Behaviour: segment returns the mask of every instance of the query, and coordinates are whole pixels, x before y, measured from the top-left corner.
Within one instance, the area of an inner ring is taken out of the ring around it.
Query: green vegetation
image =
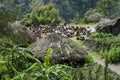
[[[98,2],[97,5],[97,9],[95,9],[107,16],[111,13],[111,11],[115,4],[115,1],[113,0],[102,0]]]
[[[71,40],[72,40],[78,44],[79,46],[83,46],[83,42],[79,40],[75,40],[77,39],[74,37],[72,37]]]
[[[109,38],[114,36],[111,34],[98,33],[93,33],[91,36],[92,39],[98,38],[102,39],[100,38]]]
[[[94,63],[94,62],[93,58],[91,54],[88,54],[86,57],[86,62],[89,63]]]
[[[95,33],[91,35],[91,38],[95,40],[97,44],[98,42],[100,45],[99,44],[100,52],[100,56],[101,54],[102,58],[105,58],[106,53],[108,57],[108,62],[111,63],[120,63],[120,58],[119,60],[120,56],[120,50],[119,45],[120,47],[120,43],[119,38],[120,40],[119,34],[118,36],[114,36],[110,34],[99,33]]]
[[[120,14],[119,16],[120,12],[117,11],[120,11],[120,6],[119,8],[120,4],[120,2],[119,0],[116,4],[116,6],[112,9],[111,16],[109,17],[113,18],[117,18],[115,17],[120,18]]]
[[[96,13],[100,13],[107,17],[115,16],[115,14],[114,14],[111,12],[115,10],[113,9],[117,3],[113,0],[101,0],[96,3],[96,8],[91,8],[88,10],[86,12],[84,16],[84,20],[86,23],[86,20],[90,14]],[[118,13],[120,12],[115,12]],[[117,17],[118,16],[116,16],[116,17]]]
[[[79,26],[87,28],[87,27],[91,28],[96,26],[98,24],[92,23],[87,23],[89,24],[84,23],[80,23]]]
[[[91,39],[95,40],[96,43],[99,43],[98,46],[94,46],[97,48],[100,48],[101,52],[96,56],[101,56],[105,61],[106,65],[104,69],[101,65],[99,65],[94,63],[92,58],[91,55],[86,56],[86,61],[85,65],[81,66],[76,66],[76,68],[71,67],[66,64],[56,64],[52,65],[50,62],[50,56],[52,53],[52,48],[49,48],[44,60],[43,63],[36,58],[34,56],[32,52],[31,52],[26,48],[25,47],[29,46],[24,38],[20,39],[20,36],[17,36],[13,37],[7,35],[11,33],[8,27],[8,23],[11,22],[15,22],[17,20],[22,21],[20,22],[26,26],[30,26],[37,27],[42,24],[43,25],[54,25],[67,23],[72,24],[78,25],[82,27],[95,27],[96,23],[85,24],[83,21],[83,17],[85,18],[89,16],[91,14],[96,12],[100,12],[106,16],[114,18],[118,18],[120,17],[119,13],[120,7],[119,8],[120,2],[119,0],[0,0],[0,53],[0,80],[120,80],[120,76],[108,69],[108,63],[120,63],[120,35],[116,36],[114,36],[110,34],[99,33],[95,33],[91,35]],[[76,43],[84,48],[85,48],[83,41],[79,41],[74,38],[70,39],[76,42]],[[18,42],[22,40],[23,44],[23,45],[18,44],[22,42]],[[15,40],[19,41],[15,43],[14,40]],[[76,49],[77,52],[77,48],[72,48]],[[82,22],[84,23],[79,23]]]
[[[57,0],[25,0],[27,1],[21,0],[14,0],[14,4],[18,5],[22,5],[21,8],[22,13],[27,14],[27,13],[31,13],[31,12],[35,7],[36,6],[46,4],[46,5],[50,3],[56,4],[54,5],[59,9],[59,13],[61,17],[65,20],[66,23],[70,23],[72,22],[77,23],[81,22],[82,19],[86,16],[87,16],[92,13],[97,12],[101,13],[109,17],[115,18],[119,17],[119,9],[120,11],[119,5],[120,1],[118,0],[63,0],[65,1]]]
[[[84,18],[84,22],[86,22],[86,20],[89,16],[89,15],[97,12],[96,9],[94,9],[90,8],[85,14]]]
[[[100,56],[105,59],[106,57],[106,53],[108,57],[108,63],[120,63],[120,46],[119,48],[120,44],[119,38],[120,39],[119,35],[117,36],[116,37],[111,34],[98,33],[94,33],[91,35],[91,39],[96,41],[94,43],[97,45],[94,45],[95,49],[94,47],[95,51],[98,51],[96,52],[101,54],[96,56],[99,56],[100,58]],[[84,46],[82,41],[78,40],[74,39],[76,38],[72,38],[70,39],[74,41],[81,46]],[[88,60],[91,59],[88,55]],[[89,45],[88,43],[87,45]],[[94,54],[93,56],[95,56]]]
[[[113,48],[108,51],[103,51],[102,50],[101,55],[104,59],[106,54],[108,57],[108,62],[111,63],[120,63],[120,47],[116,47],[118,48]]]
[[[109,49],[116,47],[119,47],[120,45],[120,39],[119,41],[120,38],[118,34],[118,36],[114,36],[111,34],[97,33],[95,33],[91,35],[91,38],[95,40],[96,42],[100,42],[102,45],[102,43],[107,45],[109,45],[103,48],[107,48],[108,46],[112,48]]]
[[[3,0],[5,1],[1,0],[0,3],[0,20],[1,18],[0,23],[0,34],[4,35],[8,34],[8,30],[9,32],[8,28],[8,24],[9,22],[13,22],[18,16],[15,16],[19,14],[19,8],[18,8],[15,6],[13,4],[11,0]]]
[[[70,71],[71,69],[71,68],[65,65],[55,65],[51,66],[49,60],[49,58],[52,52],[52,51],[51,47],[48,51],[47,55],[46,55],[44,63],[41,63],[38,59],[34,58],[34,57],[27,49],[23,48],[20,47],[14,44],[13,42],[9,41],[5,41],[5,42],[3,41],[2,45],[1,43],[0,52],[0,79],[11,80],[11,79],[14,80],[26,80],[28,79],[37,80],[41,79],[46,80],[51,80],[51,78],[61,79],[59,78],[63,77],[63,79],[72,80],[70,75],[65,72],[65,71],[69,69]]]
[[[56,7],[59,8],[60,12],[60,16],[67,22],[65,23],[70,23],[74,21],[76,22],[74,23],[78,22],[76,23],[80,22],[80,18],[83,18],[85,13],[90,7],[93,8],[95,7],[96,2],[100,1],[98,0],[63,0],[65,1],[57,0],[46,0],[46,2],[52,1],[50,2],[55,3]],[[90,3],[93,2],[95,3]]]
[[[32,12],[31,14],[28,14],[24,17],[26,18],[22,18],[24,19],[20,22],[23,24],[27,26],[32,26],[47,25],[54,25],[59,24],[62,20],[60,16],[59,15],[59,10],[56,8],[55,7],[53,4],[47,4],[49,5],[44,5],[35,7]]]
[[[30,53],[27,49],[23,48],[20,47],[15,44],[9,39],[5,40],[7,39],[4,39],[0,41],[1,44],[0,49],[0,65],[2,68],[0,70],[1,71],[0,74],[0,79],[11,80],[9,79],[15,76],[20,72],[23,70],[27,69],[32,64],[32,60],[34,63],[33,57],[31,55],[31,51]],[[31,63],[30,61],[31,59]]]
[[[70,75],[65,72],[65,70],[69,69],[70,71],[71,69],[71,68],[65,65],[55,65],[51,66],[49,60],[49,58],[52,52],[52,51],[51,47],[48,51],[48,52],[46,56],[43,64],[38,61],[38,62],[33,64],[31,67],[26,70],[25,70],[22,72],[17,76],[12,79],[15,80],[24,80],[28,79],[37,80],[42,80],[40,79],[44,80],[59,79],[61,80],[61,76],[62,78],[63,79],[72,80]]]
[[[98,24],[94,23],[86,23],[82,22],[77,24],[73,23],[72,23],[68,25],[74,26],[83,27],[88,28],[86,27],[92,28],[96,26]]]
[[[88,63],[86,63],[83,67],[73,68],[69,66],[60,64],[52,65],[50,63],[49,58],[52,52],[52,50],[50,47],[47,53],[45,58],[44,63],[42,63],[37,59],[33,56],[32,56],[31,52],[30,52],[24,48],[22,48],[16,45],[11,41],[7,41],[3,40],[1,45],[2,45],[0,49],[1,49],[0,52],[1,53],[0,58],[0,79],[11,80],[29,80],[27,79],[36,80],[69,80],[80,80],[78,79],[84,80],[82,79],[87,80],[89,79],[94,80],[99,79],[104,80],[104,68],[101,66],[93,63],[93,61],[91,57],[89,55],[87,59]],[[111,72],[108,68],[107,76],[108,80],[116,80],[120,79],[120,76],[115,73]]]

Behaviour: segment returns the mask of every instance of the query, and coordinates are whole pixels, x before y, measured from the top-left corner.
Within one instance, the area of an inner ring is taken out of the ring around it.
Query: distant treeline
[[[93,9],[97,7],[98,8],[99,6],[100,10],[99,8],[100,13],[102,8],[103,11],[105,8],[105,7],[101,7],[101,5],[105,5],[107,6],[106,9],[111,10],[111,12],[108,11],[109,14],[106,16],[109,16],[113,18],[119,17],[120,10],[119,5],[120,7],[120,1],[118,0],[24,0],[26,1],[22,0],[14,0],[14,3],[17,4],[23,4],[22,11],[22,12],[27,13],[32,11],[31,6],[32,5],[39,4],[43,4],[54,3],[55,5],[59,10],[60,16],[67,22],[71,22],[74,18],[77,21],[81,19],[82,18],[84,18],[85,14],[88,10]],[[112,5],[111,3],[112,1]]]

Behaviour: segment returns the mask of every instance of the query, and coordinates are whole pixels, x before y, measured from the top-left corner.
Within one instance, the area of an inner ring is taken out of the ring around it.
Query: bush
[[[28,26],[28,27],[32,25],[38,27],[36,26],[43,25],[53,25],[60,24],[63,19],[61,18],[59,14],[59,10],[53,5],[55,4],[50,4],[52,3],[49,4],[35,7],[31,13],[26,15],[21,22],[23,24],[26,26]]]
[[[31,15],[29,12],[28,14],[24,16],[25,17],[21,20],[21,24],[23,24],[28,27],[31,26],[32,26],[32,22]]]
[[[120,34],[119,33],[117,37],[120,38]]]
[[[86,58],[86,62],[89,63],[93,63],[94,61],[91,55],[87,55]]]
[[[20,72],[23,70],[27,69],[33,62],[34,62],[36,61],[32,59],[34,58],[31,58],[34,56],[30,53],[32,52],[30,52],[26,49],[18,46],[13,42],[9,39],[8,40],[4,39],[4,42],[2,39],[0,42],[2,42],[0,45],[1,45],[0,48],[0,79],[5,78],[11,78],[15,76]],[[7,80],[11,80],[9,79],[4,79]]]
[[[119,63],[120,61],[120,46],[119,48],[115,48],[111,49],[108,53],[108,61],[111,63]]]
[[[101,66],[93,63],[89,63],[93,61],[91,56],[89,55],[88,55],[86,60],[89,62],[82,67],[74,68],[66,65],[60,64],[51,65],[50,62],[50,55],[52,54],[52,50],[50,47],[45,57],[44,63],[42,63],[36,58],[30,52],[24,48],[22,48],[16,45],[11,41],[9,40],[7,41],[3,40],[5,41],[0,40],[0,45],[1,43],[0,50],[0,79],[9,80],[43,80],[98,80],[103,80],[104,76],[104,68]],[[108,72],[107,72],[109,80],[120,80],[120,76],[115,73],[111,72],[113,71],[108,70]],[[120,54],[120,48],[118,48],[114,50],[117,52],[118,50]],[[113,53],[112,51],[111,53]]]
[[[119,47],[120,45],[120,38],[118,34],[118,36],[114,36],[111,34],[97,33],[93,33],[91,36],[92,39],[95,39],[96,42],[100,42],[100,46],[101,45],[105,48],[109,48],[110,49],[115,47]],[[103,44],[105,45],[102,45]]]
[[[108,62],[111,63],[119,63],[120,61],[120,47],[116,48],[112,48],[111,50],[107,51],[105,51],[101,52],[102,57],[105,58],[106,53],[108,57]]]

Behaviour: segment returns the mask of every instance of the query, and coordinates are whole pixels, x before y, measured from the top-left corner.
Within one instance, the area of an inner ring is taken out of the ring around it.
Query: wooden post
[[[107,74],[108,62],[108,53],[106,51],[105,56],[105,62],[104,75],[104,80],[107,80]]]

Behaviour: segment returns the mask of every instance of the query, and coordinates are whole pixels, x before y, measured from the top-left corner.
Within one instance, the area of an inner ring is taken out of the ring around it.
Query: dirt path
[[[108,64],[108,68],[120,75],[120,63],[118,64],[114,65],[116,64]],[[105,64],[104,59],[100,59],[99,57],[92,55],[94,62],[103,66],[104,68]],[[87,52],[90,53],[92,52],[88,50],[87,49],[85,45],[80,45],[85,49],[86,49]],[[75,41],[76,43],[76,40],[72,40]],[[78,44],[79,44],[79,43],[78,42]]]
[[[113,71],[117,73],[119,76],[120,74],[120,63],[118,64],[108,64],[108,68]],[[103,66],[104,67],[105,67],[105,63],[104,59],[102,59],[99,57],[94,55],[90,55],[93,57],[94,62]],[[87,50],[86,46],[84,46],[84,50],[85,48],[88,53],[92,53],[92,51]]]
[[[114,65],[116,64],[108,64],[108,68],[120,75],[120,64]],[[104,59],[100,59],[94,56],[92,56],[94,60],[95,63],[96,61],[96,63],[101,65],[104,66],[105,66],[105,64]]]

